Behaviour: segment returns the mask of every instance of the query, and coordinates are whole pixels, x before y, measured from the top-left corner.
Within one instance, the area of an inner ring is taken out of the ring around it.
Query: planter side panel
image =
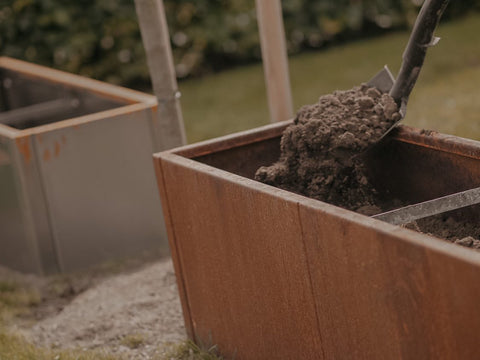
[[[35,138],[35,147],[44,186],[53,229],[54,238],[58,247],[59,259],[62,271],[69,271],[81,268],[107,260],[138,254],[148,250],[166,250],[167,246],[164,224],[157,219],[162,215],[151,157],[153,150],[150,126],[151,117],[148,109],[113,116],[69,127],[61,128],[39,134]]]
[[[280,138],[274,138],[247,144],[243,146],[236,146],[226,150],[213,152],[214,153],[196,157],[195,160],[219,169],[239,175],[248,178],[253,179],[255,174],[259,167],[264,166],[269,166],[277,161],[280,155]]]
[[[0,264],[22,271],[38,273],[42,271],[39,261],[39,256],[36,245],[33,239],[33,230],[26,217],[27,212],[24,193],[22,196],[23,187],[18,164],[20,157],[16,150],[15,141],[7,138],[2,138],[0,141],[0,244],[1,248],[0,255]]]
[[[175,232],[173,226],[173,220],[170,212],[170,208],[169,204],[172,199],[170,199],[169,195],[173,195],[173,202],[176,198],[175,194],[170,194],[167,192],[166,185],[164,178],[164,173],[161,159],[157,157],[154,157],[154,163],[159,191],[162,205],[170,252],[174,267],[180,300],[182,308],[183,316],[188,337],[192,339],[194,338],[192,320],[189,307],[185,285],[185,280],[180,262],[180,254],[178,249],[178,245],[175,239]]]
[[[223,355],[240,359],[294,358],[303,359],[318,359],[323,357],[307,263],[298,214],[298,203],[287,198],[278,197],[242,186],[240,177],[210,168],[193,161],[167,154],[161,157],[161,165],[166,194],[175,194],[168,197],[169,217],[166,223],[172,223],[173,240],[178,251],[173,253],[181,270],[179,284],[185,286],[186,294],[185,298],[191,319],[185,321],[196,341],[217,343]]]
[[[428,200],[448,194],[461,191],[480,186],[480,159],[476,156],[466,156],[468,149],[460,144],[456,150],[447,144],[439,142],[439,146],[444,147],[445,151],[397,140],[387,142],[370,152],[370,157],[368,163],[376,188],[380,190],[387,188],[391,195],[413,203]]]
[[[451,250],[459,250],[455,245],[444,243],[445,252],[420,244],[425,237],[412,232],[413,236],[421,238],[419,242],[405,240],[406,229],[402,231],[403,235],[381,231],[374,225],[361,224],[302,204],[300,210],[321,329],[323,333],[325,356],[330,358],[381,359],[399,358],[410,359],[470,359],[478,356],[478,334],[480,330],[480,318],[475,315],[480,297],[480,284],[478,280],[479,266],[446,254]],[[462,249],[466,254],[472,250]]]

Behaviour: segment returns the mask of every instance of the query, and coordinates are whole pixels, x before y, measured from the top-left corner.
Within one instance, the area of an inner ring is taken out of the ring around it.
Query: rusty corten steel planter
[[[480,253],[410,230],[389,224],[312,199],[254,181],[252,177],[258,166],[271,164],[279,156],[279,137],[287,123],[282,123],[154,155],[167,228],[188,334],[196,341],[217,344],[223,355],[237,359],[453,359],[471,359],[478,356],[480,285]],[[369,155],[369,166],[379,188],[388,188],[394,196],[412,203],[422,201],[480,185],[480,142],[402,127],[391,138]],[[473,220],[478,222],[478,207],[469,210]]]
[[[27,272],[46,273],[74,270],[104,261],[168,247],[164,226],[158,219],[162,216],[151,158],[151,154],[162,149],[158,140],[160,128],[156,113],[156,99],[152,96],[39,66],[7,58],[0,58],[0,247],[0,264]]]

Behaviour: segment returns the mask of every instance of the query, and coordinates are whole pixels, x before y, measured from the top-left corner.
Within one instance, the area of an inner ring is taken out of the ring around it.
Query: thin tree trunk
[[[256,0],[257,15],[259,27],[265,78],[270,115],[271,122],[287,120],[293,118],[293,106],[289,74],[285,34],[283,22],[281,4],[280,0]]]
[[[167,23],[165,15],[164,5],[162,0],[135,0],[135,4],[140,26],[142,38],[146,53],[148,65],[154,93],[158,101],[158,108],[157,113],[159,126],[154,131],[154,136],[156,139],[156,151],[177,147],[186,143],[186,139],[181,109],[179,99],[179,93],[176,79]]]

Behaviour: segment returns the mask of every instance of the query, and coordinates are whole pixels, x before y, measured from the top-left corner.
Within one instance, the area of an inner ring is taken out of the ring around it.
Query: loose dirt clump
[[[285,130],[281,140],[281,155],[279,160],[271,166],[258,168],[255,176],[256,180],[297,193],[355,211],[369,215],[379,212],[376,189],[369,182],[361,154],[379,140],[392,124],[401,118],[395,101],[387,94],[383,94],[375,88],[362,85],[346,91],[336,91],[332,94],[322,96],[316,104],[304,106],[299,110],[293,124]]]

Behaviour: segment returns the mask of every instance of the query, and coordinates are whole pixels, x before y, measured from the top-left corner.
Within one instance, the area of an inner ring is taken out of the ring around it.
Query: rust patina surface
[[[256,169],[277,160],[279,138],[287,123],[282,123],[157,154],[154,158],[167,227],[188,333],[197,342],[217,344],[224,355],[238,359],[313,359],[474,358],[478,353],[477,335],[480,331],[480,317],[475,316],[480,298],[480,254],[427,235],[389,224],[315,200],[272,187],[252,180]],[[387,189],[394,195],[411,203],[434,198],[480,185],[480,143],[473,141],[401,126],[390,138],[368,156],[368,165],[377,187]],[[472,221],[478,221],[478,209],[471,209]]]

